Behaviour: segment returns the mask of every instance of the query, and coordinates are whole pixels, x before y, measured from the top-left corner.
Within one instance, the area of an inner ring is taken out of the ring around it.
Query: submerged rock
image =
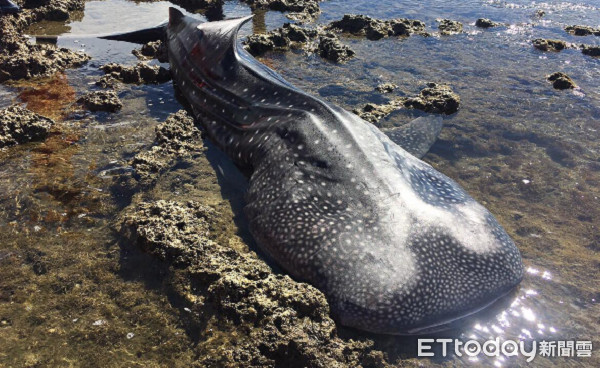
[[[393,101],[388,104],[379,104],[381,105],[370,103],[366,104],[365,106],[359,109],[354,109],[353,112],[354,113],[363,119],[372,123],[377,123],[381,119],[385,117],[402,106],[398,101]]]
[[[362,15],[350,15],[346,14],[341,20],[335,21],[329,24],[325,29],[349,33],[360,36],[364,36],[370,40],[377,40],[385,37],[394,36],[408,36],[414,33],[416,34],[427,35],[425,31],[425,24],[419,20],[405,19],[404,18],[389,20],[381,20]]]
[[[394,91],[394,90],[399,87],[396,84],[392,83],[381,83],[383,84],[379,84],[376,88],[376,90],[382,93],[390,93]]]
[[[336,62],[343,62],[348,60],[352,58],[356,53],[348,46],[342,43],[336,35],[332,33],[326,33],[320,37],[320,41],[318,47],[318,51],[320,56],[326,59]]]
[[[581,48],[582,53],[589,56],[596,57],[600,56],[600,46],[588,45],[582,45]]]
[[[115,91],[109,90],[111,91],[95,91],[87,94],[78,99],[77,102],[82,104],[84,107],[93,112],[101,111],[110,112],[116,112],[120,110],[123,105]]]
[[[142,185],[148,185],[153,183],[164,168],[175,158],[186,156],[194,152],[200,152],[203,148],[203,144],[200,131],[195,126],[194,120],[185,110],[181,110],[176,113],[170,115],[165,121],[156,127],[156,137],[154,145],[149,151],[144,151],[137,154],[134,158],[131,163],[135,171],[136,176]]]
[[[451,114],[457,112],[460,105],[460,97],[446,84],[428,83],[426,88],[423,89],[418,96],[411,98],[402,98],[404,106],[421,110],[428,112]]]
[[[114,63],[110,63],[102,66],[100,69],[113,78],[125,83],[142,84],[142,83],[149,84],[157,84],[164,83],[171,80],[171,76],[170,71],[161,66],[156,65],[152,66],[143,63],[139,63],[134,66],[125,66]]]
[[[462,33],[463,29],[463,26],[461,22],[456,21],[448,19],[438,19],[439,24],[438,27],[439,30],[441,35],[452,35]]]
[[[538,49],[544,51],[552,51],[557,52],[567,48],[567,44],[565,41],[549,39],[535,39],[531,42],[533,42],[533,46]]]
[[[594,28],[589,26],[577,25],[571,25],[573,26],[569,26],[565,27],[565,31],[571,34],[578,36],[582,36],[593,35],[600,36],[600,29]]]
[[[207,366],[286,366],[327,367],[363,366],[386,367],[383,353],[372,350],[372,342],[344,341],[337,336],[335,323],[329,316],[329,306],[323,294],[312,286],[292,280],[289,276],[275,274],[254,252],[241,250],[218,242],[214,230],[219,228],[219,213],[212,208],[194,201],[183,203],[161,200],[141,204],[129,211],[122,221],[121,232],[128,241],[172,266],[169,271],[174,294],[188,306],[190,322],[200,327],[198,347],[200,351],[198,365]]]
[[[501,25],[501,23],[498,23],[486,18],[478,18],[474,25],[480,28],[489,28],[496,27]]]
[[[567,74],[560,72],[555,72],[548,76],[547,79],[548,81],[552,82],[554,88],[559,90],[572,89],[577,87],[575,83]]]
[[[152,41],[145,44],[139,49],[134,49],[132,52],[137,58],[143,60],[156,59],[160,62],[164,63],[168,62],[168,55],[166,47],[164,43],[160,40],[156,41]]]
[[[0,110],[0,148],[24,143],[31,141],[43,140],[48,134],[50,129],[54,124],[53,120],[46,118],[18,105],[14,105],[7,108]]]

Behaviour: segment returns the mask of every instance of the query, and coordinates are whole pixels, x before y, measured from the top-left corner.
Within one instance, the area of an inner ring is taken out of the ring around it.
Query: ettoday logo
[[[521,356],[526,357],[526,362],[531,362],[537,355],[549,357],[591,357],[592,349],[592,341],[531,341],[527,343],[523,341],[506,340],[501,342],[499,336],[495,339],[486,341],[482,343],[476,340],[469,340],[465,342],[458,339],[418,339],[417,354],[421,357],[433,357],[437,355],[433,350],[436,343],[441,346],[441,356],[446,357],[450,352],[459,357],[465,356],[476,357],[482,354],[489,357],[500,357]]]

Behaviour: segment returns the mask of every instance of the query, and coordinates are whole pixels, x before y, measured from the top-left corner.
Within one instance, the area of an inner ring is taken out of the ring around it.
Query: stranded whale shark
[[[434,331],[484,308],[514,289],[523,277],[522,258],[514,243],[492,215],[452,180],[419,159],[429,149],[441,127],[440,118],[420,118],[404,126],[384,132],[353,114],[298,89],[244,51],[237,40],[238,29],[252,17],[203,23],[172,8],[165,34],[173,79],[211,140],[250,178],[245,210],[250,230],[258,245],[284,269],[297,279],[311,283],[325,294],[330,303],[332,315],[343,325],[377,333],[394,334],[417,334]]]

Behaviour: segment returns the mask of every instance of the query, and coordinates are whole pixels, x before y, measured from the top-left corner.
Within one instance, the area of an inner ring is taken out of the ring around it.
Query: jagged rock
[[[447,84],[428,83],[427,87],[422,90],[418,96],[411,98],[407,98],[403,99],[404,106],[421,110],[428,112],[450,114],[454,113],[458,110],[460,103],[460,98]]]
[[[555,72],[548,76],[547,79],[548,81],[552,82],[554,88],[559,90],[570,89],[577,87],[575,83],[569,76],[564,73],[560,72]]]
[[[340,42],[340,40],[333,33],[328,33],[321,36],[318,48],[319,55],[324,58],[336,62],[343,62],[348,60],[352,58],[356,53],[348,46]]]
[[[81,0],[46,0],[34,1],[24,3],[25,10],[15,15],[0,17],[0,82],[49,76],[70,67],[79,67],[88,61],[90,56],[64,48],[58,48],[52,45],[41,45],[29,43],[28,38],[22,35],[22,31],[32,23],[46,19],[51,20],[68,18],[70,11],[83,9],[85,3]]]
[[[394,36],[408,36],[414,33],[419,34],[426,35],[424,23],[418,20],[404,19],[395,19],[385,21],[362,15],[350,15],[346,14],[341,20],[335,21],[329,24],[325,29],[349,33],[355,35],[364,36],[368,39],[373,40],[377,40],[385,37]]]
[[[391,113],[402,106],[397,101],[393,101],[388,104],[383,104],[379,105],[371,103],[366,104],[365,106],[359,109],[354,109],[353,112],[354,113],[363,119],[372,123],[377,123],[378,121]]]
[[[565,41],[548,39],[535,39],[531,42],[533,42],[533,46],[538,49],[544,51],[552,51],[557,52],[562,50],[566,48],[567,47],[567,43]]]
[[[498,23],[486,18],[478,18],[474,25],[480,28],[490,28],[499,26],[502,23]]]
[[[578,36],[582,36],[593,35],[600,36],[600,29],[594,28],[589,26],[577,25],[572,25],[574,26],[569,26],[565,27],[565,31],[571,34]]]
[[[329,315],[329,306],[323,294],[312,286],[275,273],[254,252],[240,250],[217,241],[212,229],[219,229],[219,213],[204,204],[191,201],[183,203],[161,200],[142,203],[128,211],[122,220],[121,231],[125,239],[169,265],[174,294],[189,307],[191,321],[201,327],[200,334],[208,333],[208,338],[199,341],[199,366],[256,367],[270,366],[327,367],[387,367],[383,352],[374,351],[372,341],[345,340],[338,337],[335,324]],[[225,334],[236,338],[220,338]],[[218,349],[214,345],[214,339],[218,339]]]
[[[582,45],[581,48],[582,53],[589,56],[596,57],[600,56],[600,46],[586,45]]]
[[[297,13],[303,13],[313,18],[320,13],[319,0],[241,0],[248,4],[253,9],[269,9],[279,11],[285,11]]]
[[[139,63],[134,66],[125,66],[114,63],[110,63],[102,66],[100,69],[113,78],[121,81],[124,83],[143,84],[141,83],[154,84],[164,83],[171,80],[171,75],[169,70],[157,65],[151,66],[144,63]]]
[[[399,87],[396,84],[392,83],[381,83],[383,84],[379,84],[376,88],[376,90],[382,93],[390,93],[394,91],[394,90]]]
[[[31,141],[42,140],[47,136],[50,129],[54,124],[53,120],[44,117],[22,107],[17,105],[14,105],[7,108],[0,110],[0,148],[13,145],[25,143]]]
[[[84,107],[93,112],[101,111],[110,112],[115,112],[121,109],[123,105],[115,91],[96,91],[87,94],[79,98],[77,102],[83,104]]]
[[[299,48],[307,46],[308,43],[316,38],[318,34],[316,30],[312,29],[303,28],[294,24],[286,23],[283,26],[265,34],[260,34],[250,35],[244,42],[245,47],[252,55],[257,56],[261,55],[268,51],[285,51],[291,48]]]
[[[132,161],[131,164],[135,171],[135,174],[141,184],[146,186],[152,184],[170,161],[177,157],[183,157],[195,152],[201,151],[203,148],[200,131],[195,126],[194,120],[185,110],[181,110],[176,113],[170,115],[165,121],[156,127],[156,137],[154,145],[149,151],[144,151],[137,154]]]
[[[156,59],[160,62],[164,63],[168,62],[168,55],[166,47],[162,41],[158,40],[159,41],[152,41],[145,44],[139,49],[134,49],[132,52],[137,58],[143,60]]]
[[[463,29],[463,26],[461,22],[455,21],[448,19],[438,19],[439,24],[438,27],[439,30],[441,35],[452,35],[462,33]]]

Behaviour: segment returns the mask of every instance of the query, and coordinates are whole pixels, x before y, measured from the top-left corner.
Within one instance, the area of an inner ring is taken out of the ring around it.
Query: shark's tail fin
[[[148,42],[160,40],[164,39],[166,32],[167,23],[166,19],[165,21],[155,27],[139,30],[124,33],[114,34],[104,36],[100,36],[99,38],[109,40],[122,41],[134,43],[143,44]]]

